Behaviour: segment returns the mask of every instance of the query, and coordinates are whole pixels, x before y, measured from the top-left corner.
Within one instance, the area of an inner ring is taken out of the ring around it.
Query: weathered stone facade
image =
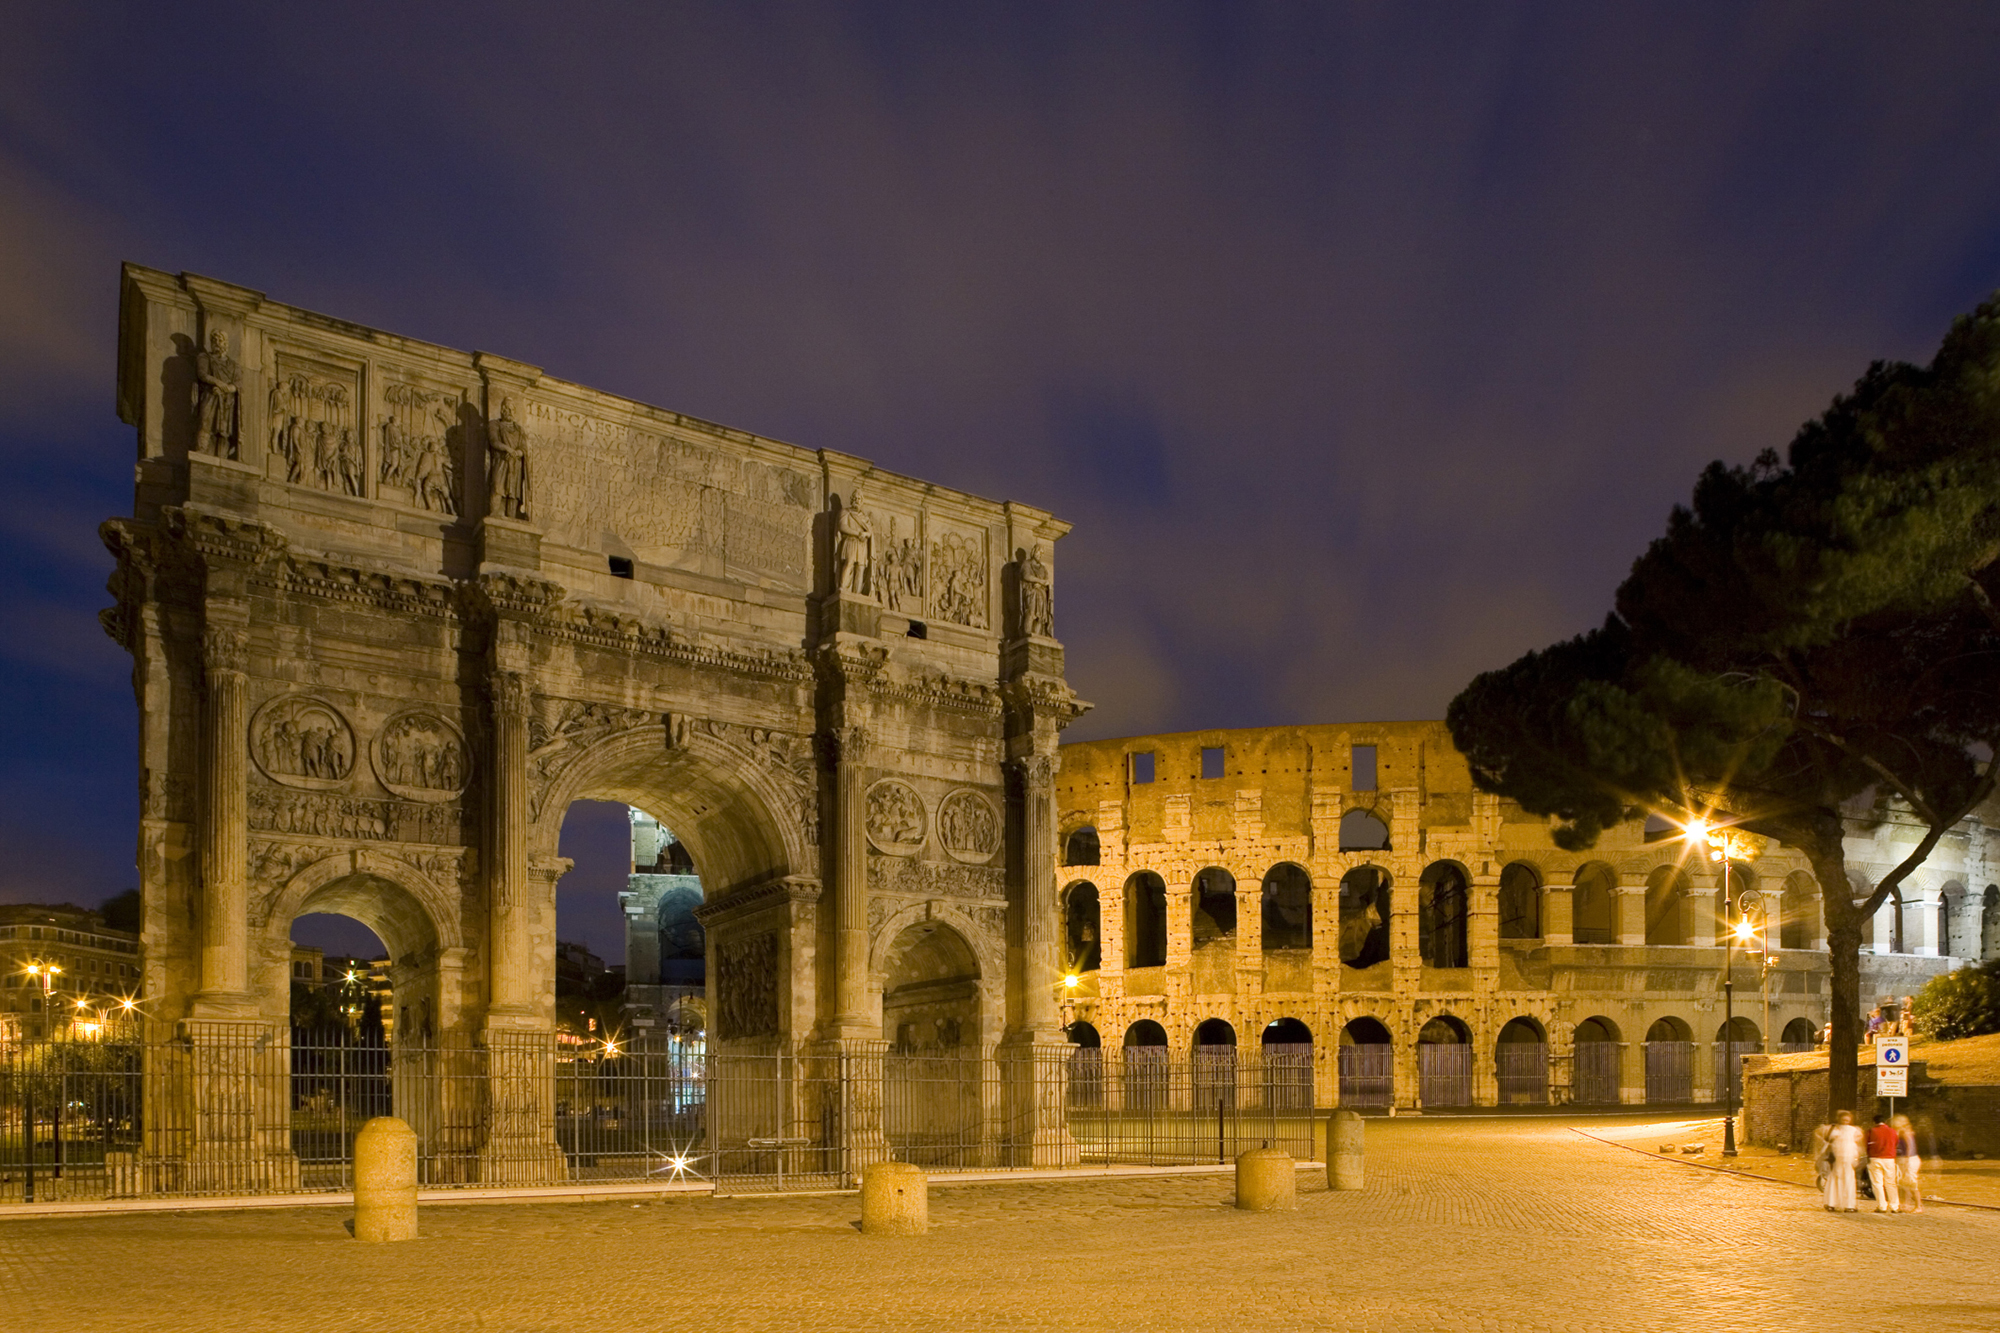
[[[626,802],[666,820],[700,865],[714,1044],[739,1051],[880,1051],[886,992],[919,980],[896,972],[917,941],[949,932],[977,1015],[965,1040],[985,1053],[1057,1041],[1052,774],[1058,733],[1079,711],[1049,619],[1054,544],[1068,527],[1042,510],[967,495],[597,392],[490,353],[461,353],[285,306],[236,285],[128,266],[123,274],[118,404],[139,437],[134,514],[103,527],[118,563],[105,627],[132,655],[140,715],[145,986],[156,1037],[183,1036],[197,1054],[187,1068],[148,1073],[213,1105],[202,1043],[284,1042],[291,921],[304,912],[343,912],[373,927],[392,955],[399,1032],[491,1051],[495,1081],[545,1060],[552,1020],[558,836],[568,804],[585,796]],[[238,1117],[191,1113],[193,1143],[153,1145],[162,1161],[270,1159],[271,1170],[227,1184],[283,1187],[282,1111],[245,1107]],[[482,1122],[521,1178],[560,1173],[546,1146],[546,1108],[497,1088]]]
[[[1419,1047],[1444,1038],[1470,1047],[1469,1103],[1532,1100],[1533,1047],[1540,1045],[1549,1100],[1646,1101],[1649,1044],[1655,1044],[1654,1098],[1703,1101],[1715,1096],[1723,1013],[1719,867],[1672,841],[1646,841],[1643,825],[1618,827],[1582,856],[1555,847],[1546,821],[1475,789],[1441,722],[1197,732],[1064,745],[1058,787],[1065,852],[1066,1020],[1107,1047],[1161,1039],[1182,1052],[1207,1041],[1300,1043],[1300,1023],[1312,1044],[1316,1103],[1341,1100],[1340,1044],[1392,1051],[1381,1091],[1405,1108],[1420,1101]],[[1762,956],[1735,952],[1737,1040],[1795,1044],[1827,1019],[1827,965],[1817,889],[1802,858],[1773,845],[1731,866],[1732,892],[1758,894],[1774,925],[1767,1021]],[[1863,970],[1864,997],[1907,995],[1951,961],[1937,947],[1947,932],[1957,956],[2000,953],[1985,832],[1976,822],[1955,833],[1905,888],[1900,953],[1886,906]],[[1849,861],[1864,876],[1887,871],[1906,830],[1856,828]],[[1502,1087],[1498,1046],[1522,1048],[1513,1097]],[[1578,1037],[1616,1045],[1578,1063]],[[1359,1040],[1372,1019],[1387,1036]]]

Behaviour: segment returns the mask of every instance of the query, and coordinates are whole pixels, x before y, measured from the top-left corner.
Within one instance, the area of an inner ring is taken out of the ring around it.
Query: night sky
[[[130,506],[131,435],[112,408],[118,261],[204,273],[353,321],[540,364],[558,376],[986,495],[1044,505],[1077,526],[1057,550],[1058,621],[1075,687],[1096,705],[1077,738],[1215,726],[1436,717],[1470,675],[1600,620],[1614,586],[1705,462],[1777,446],[1877,357],[1925,358],[1950,319],[2000,284],[2000,6],[1968,4],[798,5],[56,5],[9,2],[0,8],[0,612],[0,900],[96,902],[135,883],[135,719],[127,659],[96,625],[110,563],[94,529]],[[616,957],[623,816],[599,805],[572,815],[562,928]]]

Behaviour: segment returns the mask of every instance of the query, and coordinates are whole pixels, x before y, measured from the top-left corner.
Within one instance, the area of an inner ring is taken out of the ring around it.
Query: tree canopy
[[[1800,849],[1821,883],[1833,970],[1834,1066],[1835,1105],[1853,1101],[1860,926],[1950,829],[1992,794],[2000,732],[2000,302],[1997,297],[1955,323],[1929,366],[1881,362],[1795,437],[1784,460],[1768,449],[1747,467],[1712,463],[1616,592],[1615,610],[1599,628],[1478,677],[1453,701],[1446,720],[1479,785],[1556,820],[1557,843],[1582,850],[1613,824],[1646,813],[1719,819]],[[1843,854],[1844,816],[1914,818],[1927,832],[1907,858],[1855,902]]]

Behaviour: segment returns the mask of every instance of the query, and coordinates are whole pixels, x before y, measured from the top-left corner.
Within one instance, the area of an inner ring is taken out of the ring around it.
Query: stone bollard
[[[1330,1118],[1328,1134],[1328,1157],[1327,1168],[1329,1188],[1335,1190],[1360,1190],[1364,1188],[1364,1121],[1355,1111],[1343,1109],[1334,1112]]]
[[[1296,1208],[1296,1171],[1293,1159],[1282,1151],[1267,1146],[1246,1151],[1236,1161],[1236,1207],[1243,1210],[1266,1211]]]
[[[868,1165],[864,1171],[861,1191],[862,1229],[865,1234],[890,1235],[922,1235],[928,1231],[927,1178],[920,1169],[907,1163],[880,1161]]]
[[[402,1120],[394,1117],[376,1117],[367,1122],[356,1137],[354,1151],[355,1189],[355,1239],[366,1242],[408,1241],[417,1237],[417,1157],[415,1132]]]

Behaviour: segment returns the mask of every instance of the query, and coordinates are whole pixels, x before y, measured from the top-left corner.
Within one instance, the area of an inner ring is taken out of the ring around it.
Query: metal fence
[[[738,1190],[847,1186],[868,1161],[891,1157],[942,1172],[1079,1164],[1217,1162],[1267,1141],[1303,1160],[1314,1152],[1311,1048],[1169,1059],[1165,1050],[1071,1051],[1000,1060],[944,1049],[821,1054],[705,1052],[666,1038],[609,1046],[560,1046],[544,1035],[483,1045],[371,1044],[294,1032],[292,1039],[195,1038],[158,1043],[66,1040],[17,1044],[0,1051],[0,1201],[341,1191],[351,1188],[355,1136],[371,1117],[396,1114],[417,1133],[419,1182],[426,1187],[707,1180]]]
[[[1645,1098],[1648,1103],[1688,1103],[1693,1101],[1693,1043],[1685,1041],[1655,1041],[1645,1043]]]
[[[1425,1043],[1417,1045],[1420,1103],[1425,1107],[1461,1107],[1472,1105],[1473,1047],[1467,1043]]]
[[[1392,1105],[1394,1098],[1394,1048],[1388,1044],[1372,1045],[1340,1045],[1338,1053],[1339,1100],[1342,1106],[1354,1109],[1382,1109]]]
[[[1227,1162],[1244,1150],[1268,1144],[1304,1161],[1314,1155],[1311,1048],[1307,1047],[1242,1052],[1235,1048],[1206,1048],[1187,1060],[1177,1060],[1163,1047],[1128,1047],[1108,1052],[1096,1048],[1078,1049],[1070,1055],[1065,1099],[1067,1128],[1084,1163],[1165,1165]]]
[[[1620,1067],[1623,1047],[1621,1043],[1610,1041],[1577,1042],[1573,1048],[1572,1067],[1572,1101],[1584,1105],[1611,1105],[1621,1101]]]
[[[1495,1059],[1499,1105],[1546,1105],[1549,1101],[1549,1069],[1548,1046],[1544,1043],[1510,1042],[1495,1046]]]

